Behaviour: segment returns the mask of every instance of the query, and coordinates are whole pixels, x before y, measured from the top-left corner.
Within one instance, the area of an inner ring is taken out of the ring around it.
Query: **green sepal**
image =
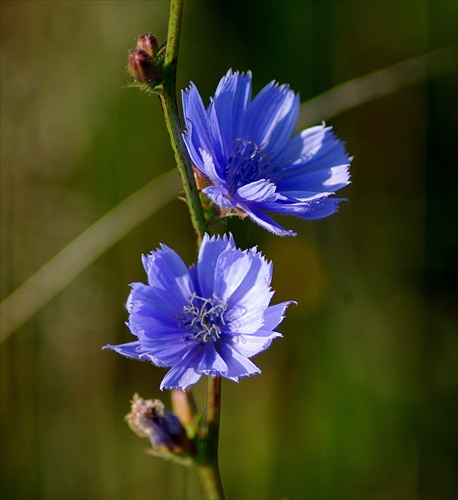
[[[167,451],[157,451],[151,448],[147,448],[144,452],[155,457],[161,458],[167,461],[173,462],[184,466],[189,467],[194,464],[194,459],[191,457],[182,457],[171,452]]]
[[[164,90],[163,83],[161,83],[157,85],[150,85],[146,83],[143,83],[135,81],[127,84],[121,88],[135,88],[148,95],[162,95]]]

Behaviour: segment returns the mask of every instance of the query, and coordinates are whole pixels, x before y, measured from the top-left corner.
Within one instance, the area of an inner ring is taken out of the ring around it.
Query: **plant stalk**
[[[163,70],[163,91],[159,96],[167,128],[171,142],[189,210],[192,223],[199,247],[204,234],[208,229],[192,169],[191,163],[186,151],[182,135],[182,128],[178,111],[176,92],[176,76],[180,33],[183,8],[183,0],[171,0],[166,52]]]
[[[205,435],[205,443],[203,463],[199,464],[199,472],[204,491],[207,499],[211,499],[224,500],[224,492],[218,462],[218,452],[221,402],[221,378],[217,377],[207,377],[207,409]]]
[[[183,0],[171,0],[166,51],[163,69],[163,92],[159,94],[161,105],[166,123],[189,210],[192,224],[196,234],[197,246],[200,247],[204,233],[208,232],[208,225],[205,219],[190,160],[187,153],[182,136],[182,128],[178,111],[176,92],[176,77],[179,42],[183,9]],[[197,467],[206,499],[223,500],[224,495],[218,462],[218,453],[221,389],[221,378],[207,377],[207,410],[202,435],[204,455],[198,459]]]

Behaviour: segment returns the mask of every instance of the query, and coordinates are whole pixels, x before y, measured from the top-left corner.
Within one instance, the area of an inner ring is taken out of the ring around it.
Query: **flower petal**
[[[313,220],[323,218],[335,213],[338,209],[339,203],[347,200],[340,198],[329,198],[322,196],[324,197],[301,201],[296,201],[286,202],[281,204],[277,203],[265,203],[259,204],[262,209],[269,212],[287,215],[292,215],[309,220]]]
[[[214,99],[215,109],[221,128],[225,130],[225,133],[229,133],[226,138],[231,144],[233,139],[241,136],[244,116],[251,99],[251,84],[252,76],[250,71],[245,74],[237,72],[233,73],[230,69],[227,74],[221,80],[216,90]],[[232,146],[229,152],[229,155],[232,151]]]
[[[204,353],[198,367],[198,372],[210,376],[223,376],[228,371],[228,367],[224,359],[220,355],[217,351],[213,342],[210,342],[205,345]]]
[[[202,189],[202,192],[214,203],[219,207],[229,209],[237,207],[237,204],[232,202],[227,196],[227,192],[225,189],[218,186],[209,186]]]
[[[175,329],[165,328],[161,328],[155,325],[153,329],[143,317],[141,322],[136,322],[136,318],[131,316],[128,325],[132,333],[136,335],[141,345],[144,350],[151,353],[156,359],[160,360],[163,366],[171,366],[180,360],[189,350],[189,346],[185,338],[187,331],[182,332],[176,328]]]
[[[178,305],[169,299],[168,294],[158,293],[158,290],[142,283],[131,283],[132,290],[127,300],[126,307],[129,313],[154,318],[161,324],[171,325],[176,324],[176,315],[182,310],[182,304]]]
[[[169,389],[180,389],[185,390],[199,381],[202,375],[195,370],[193,366],[191,366],[183,360],[181,363],[176,365],[169,370],[160,385],[160,390]]]
[[[102,350],[113,350],[125,356],[130,358],[139,359],[140,354],[146,351],[143,349],[138,341],[137,341],[127,343],[118,345],[113,345],[109,344],[102,347]]]
[[[301,191],[325,191],[334,192],[349,184],[349,165],[351,161],[346,152],[344,143],[337,138],[330,127],[324,125],[310,128],[303,131],[290,140],[281,160],[285,166],[282,170],[284,178],[278,182],[278,190],[282,192],[290,190]]]
[[[224,343],[220,343],[218,347],[219,352],[226,362],[228,367],[228,372],[222,376],[233,381],[238,382],[240,378],[246,377],[261,373],[260,369],[246,357],[240,354],[228,344]]]
[[[163,336],[165,335],[169,336],[177,335],[182,337],[183,333],[180,329],[178,319],[175,317],[175,324],[162,323],[155,318],[136,314],[131,314],[127,325],[133,334],[140,338],[141,335],[142,339],[142,342],[148,342],[149,338],[154,339],[159,335]]]
[[[297,216],[309,220],[315,220],[327,217],[333,214],[338,211],[339,207],[339,203],[343,201],[347,201],[346,199],[338,198],[322,198],[322,199],[314,201],[310,211],[302,214],[298,212]]]
[[[287,85],[279,85],[272,81],[260,91],[249,106],[246,114],[244,128],[244,136],[249,137],[266,152],[270,153],[274,152],[278,154],[283,150],[292,134],[298,118],[299,108],[300,107],[299,96],[294,94]]]
[[[179,339],[177,337],[173,343],[170,339],[165,343],[156,342],[155,344],[145,344],[145,347],[154,358],[159,361],[161,366],[173,366],[180,362],[186,356],[190,349],[190,347]]]
[[[270,346],[273,339],[283,336],[279,333],[266,330],[259,330],[253,334],[246,334],[233,337],[232,348],[237,351],[241,355],[247,357],[251,357],[265,350]]]
[[[273,331],[282,321],[284,318],[285,312],[287,307],[292,304],[298,304],[294,301],[287,301],[268,307],[264,313],[264,317],[263,330]]]
[[[195,85],[192,82],[186,91],[182,91],[182,101],[185,120],[187,127],[183,137],[189,153],[193,162],[199,167],[201,160],[199,150],[202,149],[212,152],[212,143],[210,131],[209,132],[208,116],[200,95]]]
[[[270,299],[269,295],[271,276],[271,264],[266,261],[260,253],[237,250],[228,252],[224,252],[219,256],[215,272],[215,276],[214,293],[219,299],[228,304],[229,310],[241,304],[244,298],[248,294],[252,294],[263,298],[266,308]]]
[[[273,183],[266,179],[262,179],[257,181],[247,184],[239,188],[237,192],[238,197],[244,200],[250,201],[261,202],[265,201],[274,202],[279,197],[276,193],[276,187]]]
[[[220,256],[215,274],[215,294],[229,306],[224,318],[228,321],[225,331],[233,334],[254,333],[262,326],[264,311],[268,306],[273,294],[270,288],[272,265],[264,259],[261,255],[254,250],[247,252],[225,252]]]
[[[227,188],[227,183],[221,170],[220,163],[215,163],[214,158],[205,150],[200,148],[200,152],[202,159],[201,165],[199,167],[202,173],[212,182],[217,185],[221,185]]]
[[[215,272],[218,260],[221,254],[227,250],[235,249],[235,244],[232,235],[214,236],[211,238],[205,233],[199,252],[197,270],[200,292],[205,297],[212,297],[214,293],[214,288]]]
[[[148,352],[148,350],[141,346],[140,342],[132,342],[118,345],[113,345],[109,344],[104,346],[102,349],[105,350],[113,350],[118,353],[126,357],[143,361],[150,361],[156,365],[161,367],[164,366],[163,364]]]
[[[214,149],[218,162],[223,163],[230,157],[234,148],[233,139],[238,136],[243,124],[243,117],[251,96],[251,74],[241,75],[238,73],[233,74],[230,69],[224,78],[222,78],[216,90],[214,98],[208,110],[208,116],[210,128],[214,146],[219,146]]]
[[[297,233],[293,232],[295,231],[285,229],[275,221],[268,215],[255,207],[253,204],[239,203],[239,208],[245,211],[250,218],[256,223],[270,232],[278,236],[296,236]]]
[[[333,194],[338,190],[350,184],[349,175],[349,164],[339,165],[333,167],[329,167],[329,162],[323,169],[314,170],[314,166],[317,162],[311,161],[307,166],[296,170],[294,174],[290,172],[288,177],[278,183],[277,190],[287,197],[293,196],[299,198],[310,197],[310,192],[317,196],[329,194]],[[326,165],[326,161],[321,161]]]
[[[160,294],[164,294],[174,307],[179,308],[188,303],[190,297],[195,290],[187,267],[179,255],[174,251],[165,245],[161,245],[161,249],[148,255],[144,260],[145,269],[148,275],[148,284]]]

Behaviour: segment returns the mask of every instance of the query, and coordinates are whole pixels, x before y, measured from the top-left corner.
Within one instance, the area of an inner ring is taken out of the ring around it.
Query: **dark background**
[[[231,220],[229,227],[241,248],[257,245],[274,263],[274,302],[295,298],[300,306],[290,308],[281,329],[285,336],[255,360],[264,373],[236,384],[224,382],[220,463],[228,497],[235,499],[445,499],[457,497],[457,372],[456,261],[457,112],[456,71],[404,89],[327,120],[355,158],[351,168],[353,184],[341,193],[350,200],[330,219],[313,222],[282,218],[284,225],[300,232],[295,239],[278,239],[247,221]],[[150,31],[165,39],[168,15],[168,1],[6,1],[1,3],[2,60],[2,298],[7,296],[91,223],[159,174],[175,167],[158,101],[135,90],[120,90],[130,79],[122,71],[137,36]],[[145,499],[200,498],[201,492],[196,473],[143,454],[148,441],[137,438],[122,421],[134,392],[169,403],[169,394],[157,389],[165,370],[100,351],[104,344],[130,341],[124,306],[131,282],[145,280],[139,256],[166,242],[189,263],[194,261],[195,244],[185,204],[175,198],[111,248],[3,343],[1,353],[2,478],[1,499]],[[206,102],[226,70],[252,71],[255,92],[272,80],[290,84],[304,102],[338,84],[413,57],[457,43],[457,3],[453,1],[344,1],[190,1],[185,6],[179,64],[179,89],[194,80]]]

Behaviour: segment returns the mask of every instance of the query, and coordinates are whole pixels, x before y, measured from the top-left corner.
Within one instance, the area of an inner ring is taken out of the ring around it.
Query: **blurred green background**
[[[255,360],[264,373],[236,384],[224,383],[220,458],[228,499],[445,499],[457,497],[457,298],[456,294],[457,76],[455,71],[387,96],[328,120],[354,156],[351,185],[343,193],[349,200],[333,218],[315,222],[282,219],[283,224],[300,232],[296,239],[278,239],[247,221],[232,220],[229,226],[241,248],[256,245],[274,262],[275,301],[297,299],[299,307],[291,307],[281,329],[285,336]],[[157,98],[120,88],[130,80],[124,72],[128,48],[134,48],[136,37],[150,31],[165,39],[169,5],[161,1],[5,1],[1,2],[2,295],[4,299],[85,228],[156,176],[175,167]],[[131,282],[145,280],[139,256],[165,243],[178,251],[189,264],[195,260],[193,234],[184,202],[175,199],[124,237],[4,342],[1,351],[1,499],[190,499],[202,497],[196,473],[148,456],[143,451],[148,443],[133,434],[123,420],[134,392],[169,403],[169,395],[157,389],[165,371],[100,350],[104,344],[130,341],[124,306]],[[188,1],[185,6],[178,76],[179,89],[194,81],[206,101],[227,69],[252,70],[256,92],[273,79],[289,84],[305,101],[341,82],[457,42],[457,1],[331,1]]]

